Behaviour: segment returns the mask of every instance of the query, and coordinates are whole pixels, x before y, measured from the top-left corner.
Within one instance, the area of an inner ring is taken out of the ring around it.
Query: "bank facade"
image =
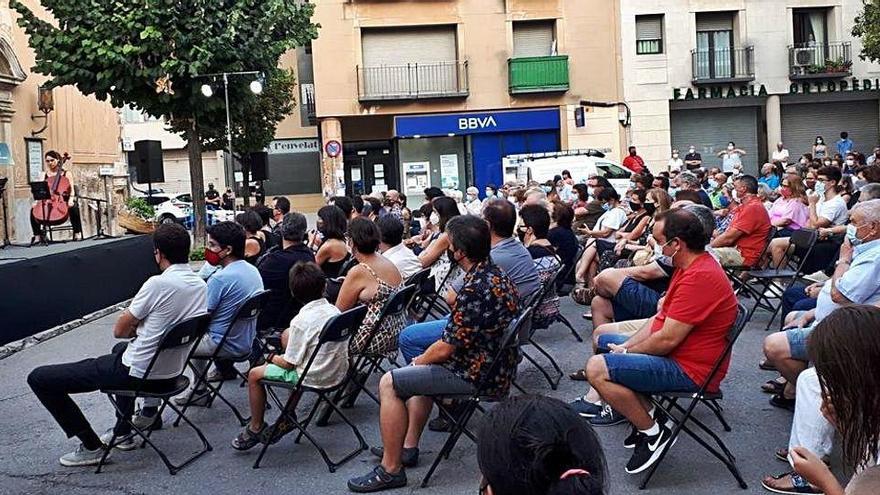
[[[397,188],[417,201],[426,186],[463,190],[472,185],[479,187],[503,182],[501,159],[506,155],[596,147],[618,161],[625,138],[616,107],[586,111],[584,119],[575,118],[581,99],[615,102],[622,100],[617,52],[619,33],[617,2],[556,0],[490,2],[467,0],[430,2],[317,1],[314,21],[322,25],[318,39],[313,42],[316,107],[322,150],[322,178],[325,194],[363,194]]]
[[[703,157],[704,166],[721,165],[716,155],[731,141],[748,154],[742,159],[747,172],[755,173],[781,140],[794,158],[810,151],[816,137],[821,136],[832,151],[841,131],[847,131],[857,150],[867,154],[877,145],[880,131],[880,104],[877,90],[880,86],[880,65],[859,60],[860,41],[851,36],[852,20],[857,16],[862,2],[847,0],[834,2],[755,0],[695,2],[691,1],[626,1],[621,2],[621,47],[625,97],[633,112],[632,141],[653,170],[665,169],[672,149],[678,149],[683,157],[692,144]]]

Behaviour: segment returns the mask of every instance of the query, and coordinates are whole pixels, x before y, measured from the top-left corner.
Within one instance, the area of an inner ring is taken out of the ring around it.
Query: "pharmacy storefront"
[[[394,123],[403,192],[409,197],[420,197],[424,188],[433,186],[464,191],[469,186],[474,185],[482,192],[488,184],[500,185],[502,181],[502,158],[506,155],[555,151],[559,150],[560,111],[558,107],[534,109],[467,113],[397,116]]]

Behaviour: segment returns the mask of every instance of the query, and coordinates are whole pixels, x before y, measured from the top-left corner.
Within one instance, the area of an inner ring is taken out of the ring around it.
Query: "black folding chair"
[[[497,402],[504,399],[488,395],[487,391],[501,370],[501,366],[507,353],[516,352],[519,348],[520,339],[525,338],[531,333],[532,309],[528,308],[516,319],[510,323],[503,336],[500,348],[493,358],[492,364],[475,387],[475,391],[469,395],[440,395],[430,397],[437,403],[442,415],[453,424],[446,441],[427,472],[421,484],[422,488],[426,487],[431,477],[443,459],[448,457],[463,433],[476,444],[477,440],[474,434],[467,429],[468,423],[476,411],[481,408],[481,402]],[[443,400],[457,400],[458,405],[455,414],[446,410],[443,404]]]
[[[790,238],[790,247],[779,267],[760,270],[751,270],[745,273],[756,283],[742,285],[749,296],[755,299],[755,303],[747,317],[749,322],[757,309],[762,308],[772,313],[771,317],[766,326],[765,331],[770,328],[781,308],[783,294],[789,288],[800,278],[805,275],[804,270],[810,255],[818,239],[817,231],[812,229],[801,229],[793,232]],[[780,318],[784,321],[785,315]]]
[[[246,322],[256,322],[269,297],[270,291],[264,290],[252,295],[242,303],[213,352],[208,356],[199,356],[194,354],[190,359],[189,365],[194,375],[194,382],[193,391],[198,391],[202,385],[206,386],[208,397],[206,407],[210,408],[213,404],[214,400],[218,398],[230,408],[241,425],[244,426],[248,421],[230,401],[220,392],[224,382],[222,380],[215,385],[207,380],[207,376],[211,367],[219,360],[236,363],[248,362],[251,354],[251,347],[244,353],[237,355],[221,354],[232,330],[238,324],[242,324]],[[203,372],[199,372],[192,362],[195,359],[208,361]],[[197,397],[193,394],[183,407],[182,412],[186,411]],[[246,375],[237,370],[239,378],[246,380]],[[178,417],[173,426],[178,426],[181,418]]]
[[[435,282],[431,275],[431,268],[425,268],[411,276],[405,281],[405,285],[415,287],[415,292],[408,305],[407,311],[414,321],[419,322],[423,321],[427,316],[430,311],[434,298],[439,297],[435,289]]]
[[[530,330],[528,335],[523,338],[520,342],[520,350],[524,359],[533,364],[544,377],[550,385],[552,390],[556,390],[564,374],[556,361],[550,353],[534,340],[536,329],[531,321],[529,325]],[[554,277],[530,298],[526,302],[526,308],[533,321],[535,312],[545,299],[551,295],[555,289],[555,277]],[[530,346],[544,356],[553,368],[554,376],[522,347]],[[518,385],[518,389],[522,390]]]
[[[280,419],[270,428],[268,438],[274,438],[282,419],[288,421],[299,433],[295,441],[297,444],[304,435],[316,448],[327,465],[330,472],[335,472],[338,467],[355,457],[368,446],[358,429],[344,414],[334,401],[327,396],[342,388],[354,369],[349,358],[349,369],[345,377],[341,377],[339,384],[328,388],[318,388],[304,385],[316,357],[327,343],[343,343],[347,345],[350,337],[360,326],[367,313],[366,306],[360,305],[336,316],[326,323],[320,335],[318,344],[309,358],[297,383],[293,383],[264,379],[260,381],[266,388],[268,395],[281,411]],[[337,413],[352,430],[359,443],[358,448],[347,454],[339,461],[331,460],[325,449],[307,430],[321,404],[326,404],[328,408]],[[296,407],[303,393],[314,393],[317,397],[311,410],[303,422],[298,421],[296,414]],[[274,389],[288,389],[294,399],[283,402]],[[257,469],[271,442],[264,442],[260,453],[252,467]]]
[[[766,237],[764,246],[754,265],[733,265],[724,267],[725,272],[733,283],[734,287],[736,293],[740,293],[744,281],[741,279],[741,275],[745,272],[754,270],[758,270],[762,268],[761,264],[767,253],[770,247],[770,244],[775,237],[778,231],[777,227],[771,226]]]
[[[675,424],[667,447],[650,469],[640,485],[640,489],[644,489],[682,431],[686,433],[724,464],[736,479],[743,490],[748,488],[737,467],[735,458],[720,437],[705,424],[693,416],[693,411],[701,403],[707,406],[721,422],[726,432],[730,431],[730,427],[723,417],[718,401],[724,397],[721,391],[714,393],[708,391],[708,386],[718,374],[724,361],[731,355],[734,346],[748,320],[748,312],[742,304],[738,304],[737,317],[728,334],[728,342],[709,374],[696,393],[666,392],[654,394],[651,399],[654,405],[662,409]],[[718,450],[696,432],[687,425],[693,424],[708,435],[717,444]],[[686,408],[678,404],[678,400],[686,400],[692,399]]]
[[[172,475],[212,449],[208,441],[200,429],[173,404],[170,399],[186,390],[190,381],[184,374],[187,363],[199,341],[207,331],[210,321],[210,315],[206,314],[188,319],[175,325],[163,335],[145,371],[143,379],[133,389],[102,389],[118,413],[119,417],[132,428],[133,433],[142,439],[141,447],[148,445],[157,453]],[[150,438],[152,430],[144,431],[137,427],[130,416],[123,412],[117,401],[117,397],[144,398],[160,399],[161,403],[158,412],[160,417],[166,406],[173,410],[195,431],[202,443],[202,449],[181,463],[176,465],[171,463],[166,455]],[[111,450],[128,437],[118,437],[114,430],[113,435],[96,469],[96,473],[100,473]],[[158,374],[163,378],[154,378]]]
[[[567,268],[563,265],[561,265],[559,270],[548,284],[551,287],[544,294],[545,299],[555,292],[558,297],[562,297],[556,292],[559,280],[564,280],[572,270]],[[562,323],[569,329],[571,333],[578,342],[583,342],[582,338],[567,318],[560,312],[556,313],[554,323]]]
[[[576,269],[577,265],[585,250],[584,246],[579,244],[576,255],[574,259],[574,262],[566,271],[563,267],[564,273],[557,280],[557,294],[561,297],[569,295],[574,287],[574,285],[568,282],[570,276]]]

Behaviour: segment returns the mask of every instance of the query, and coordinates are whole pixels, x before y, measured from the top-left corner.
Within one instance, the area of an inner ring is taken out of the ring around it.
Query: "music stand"
[[[118,237],[105,233],[102,222],[102,217],[106,216],[109,228],[109,208],[104,206],[104,213],[102,213],[102,203],[108,203],[108,201],[103,199],[80,196],[78,198],[86,201],[93,202],[97,205],[95,217],[96,223],[96,234],[82,240],[113,239]]]

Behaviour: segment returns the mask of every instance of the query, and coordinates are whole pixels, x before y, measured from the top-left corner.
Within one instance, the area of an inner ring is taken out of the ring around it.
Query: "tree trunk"
[[[249,185],[250,181],[251,161],[249,156],[242,155],[240,161],[241,161],[242,177],[244,188],[243,186],[242,192],[243,202],[245,209],[250,208],[250,199],[251,193]]]
[[[191,186],[191,191],[193,202],[193,211],[194,217],[193,236],[194,246],[203,246],[206,240],[205,225],[206,206],[205,204],[201,141],[197,118],[194,116],[186,133],[187,147],[189,157]]]

